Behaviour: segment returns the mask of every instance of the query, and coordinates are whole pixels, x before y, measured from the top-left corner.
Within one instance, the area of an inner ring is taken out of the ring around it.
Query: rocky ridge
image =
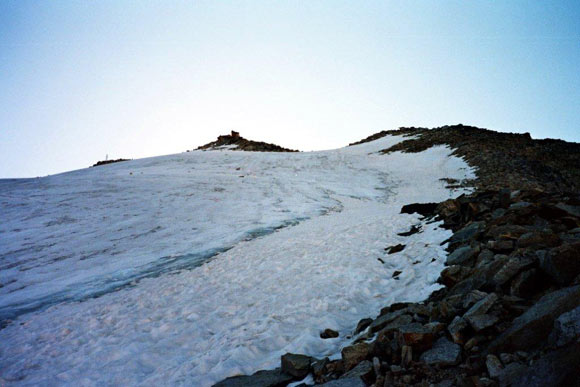
[[[214,149],[227,146],[233,146],[230,150],[252,151],[265,152],[297,152],[299,151],[289,149],[273,144],[248,140],[240,136],[239,132],[232,131],[230,135],[222,135],[218,136],[217,140],[201,146],[196,149],[203,150]]]
[[[354,332],[341,332],[337,334],[353,337],[352,345],[343,348],[341,360],[315,359],[305,355],[287,354],[282,357],[280,369],[226,379],[218,386],[282,386],[312,373],[316,383],[330,386],[580,386],[580,259],[580,216],[579,169],[580,145],[554,140],[531,140],[528,135],[498,133],[471,127],[456,126],[433,129],[407,128],[372,135],[368,141],[390,134],[414,136],[385,151],[417,152],[434,145],[448,145],[478,170],[474,193],[440,203],[416,203],[401,208],[404,213],[417,212],[424,216],[423,223],[441,219],[444,227],[455,232],[446,242],[449,256],[438,281],[445,286],[422,303],[401,303],[385,306],[376,317],[361,320]],[[402,246],[388,246],[385,253],[396,254]],[[419,226],[400,235],[421,232]]]

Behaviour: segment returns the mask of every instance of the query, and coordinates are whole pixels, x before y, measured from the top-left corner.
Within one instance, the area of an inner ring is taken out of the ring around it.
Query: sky
[[[460,123],[506,132],[530,132],[533,138],[557,138],[580,143],[580,1],[568,1],[275,1],[55,1],[1,0],[0,5],[0,178],[43,176],[87,167],[99,160],[115,158],[137,158],[182,152],[214,140],[217,136],[236,129],[244,137],[305,151],[338,148],[382,130],[406,126],[434,127]]]

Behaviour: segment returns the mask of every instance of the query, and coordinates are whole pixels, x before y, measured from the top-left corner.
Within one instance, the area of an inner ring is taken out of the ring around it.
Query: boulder
[[[458,345],[451,342],[444,337],[437,340],[431,349],[423,353],[420,357],[420,361],[429,365],[448,366],[458,365],[461,360],[461,347]]]
[[[580,242],[570,244],[566,244],[551,250],[545,255],[540,258],[540,267],[545,272],[553,279],[560,284],[563,285],[569,284],[580,272]]]
[[[392,254],[402,251],[405,247],[405,245],[399,244],[396,245],[387,247],[385,250],[389,255]]]
[[[459,316],[456,316],[450,324],[449,324],[447,329],[455,343],[464,344],[464,331],[467,327],[467,323],[466,320]]]
[[[322,339],[326,339],[339,337],[339,333],[338,332],[328,328],[319,334]]]
[[[486,358],[486,365],[489,376],[493,378],[498,378],[501,373],[503,369],[503,366],[501,362],[495,355],[489,354]]]
[[[478,332],[482,330],[490,327],[496,324],[500,319],[496,316],[485,314],[469,316],[466,319],[470,324],[475,331]]]
[[[344,374],[344,375],[340,377],[346,379],[357,378],[361,379],[368,384],[372,383],[374,379],[374,370],[373,363],[368,360],[364,360],[357,365],[352,369]]]
[[[564,313],[557,318],[554,323],[554,328],[551,335],[552,341],[556,343],[557,346],[563,346],[572,342],[580,338],[580,306],[568,312]]]
[[[446,265],[458,265],[466,262],[473,258],[479,254],[479,248],[473,248],[469,246],[463,246],[465,247],[460,247],[456,249],[448,256],[446,261]]]
[[[498,299],[498,297],[495,293],[491,293],[476,303],[464,314],[464,318],[469,318],[467,317],[474,316],[484,314],[489,310]]]
[[[513,352],[519,350],[525,350],[533,348],[544,342],[552,329],[554,320],[562,314],[580,306],[580,286],[575,286],[564,288],[548,294],[543,297],[523,314],[515,319],[510,327],[492,342],[488,348],[489,352]]]
[[[521,374],[519,378],[512,383],[512,387],[533,387],[556,386],[578,386],[580,378],[580,356],[577,355],[580,353],[580,343],[574,343],[572,346],[565,347],[550,353],[534,362],[534,364],[526,372]]]
[[[560,238],[556,234],[549,232],[531,232],[522,235],[518,240],[517,244],[519,248],[534,247],[552,247],[557,246],[560,242]]]
[[[457,283],[465,279],[469,274],[471,270],[465,266],[457,265],[447,267],[441,272],[439,282],[448,287],[452,287]]]
[[[501,286],[505,284],[521,271],[531,266],[534,262],[531,258],[525,257],[516,257],[510,257],[503,267],[500,268],[494,276],[492,280],[493,283]]]
[[[465,227],[456,232],[450,239],[449,242],[452,244],[464,243],[469,242],[472,238],[476,238],[480,234],[482,233],[485,227],[485,222],[480,221],[478,222],[473,222]]]
[[[294,376],[284,373],[279,369],[264,371],[259,371],[251,375],[233,376],[215,384],[214,387],[282,387],[295,380]]]
[[[303,378],[310,372],[312,359],[308,356],[297,354],[287,353],[281,357],[281,368],[282,372],[293,376],[299,379]]]
[[[429,216],[433,215],[435,211],[438,206],[438,203],[412,203],[414,204],[404,205],[401,210],[401,213],[411,214],[414,213],[418,213],[423,216]]]
[[[405,314],[406,310],[402,309],[403,310],[399,310],[392,312],[390,312],[380,316],[371,323],[369,327],[370,331],[374,333],[382,329],[392,322]]]
[[[348,371],[354,367],[359,363],[369,357],[371,350],[371,346],[367,343],[362,342],[351,346],[344,347],[341,352],[344,365],[346,371]]]
[[[428,328],[419,323],[411,323],[403,326],[398,329],[401,345],[405,345],[413,348],[419,351],[423,351],[427,349],[431,348],[433,341],[433,335],[432,331]]]

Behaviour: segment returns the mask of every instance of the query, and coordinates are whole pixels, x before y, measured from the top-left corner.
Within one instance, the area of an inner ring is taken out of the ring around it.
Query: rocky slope
[[[217,149],[215,148],[227,147],[231,150],[253,151],[266,152],[297,152],[299,151],[289,149],[273,144],[248,140],[240,136],[238,132],[232,131],[230,135],[220,135],[216,141],[204,145],[197,148],[198,150]]]
[[[478,169],[474,193],[440,203],[411,204],[402,208],[402,212],[419,212],[427,222],[437,219],[454,232],[448,243],[447,267],[442,271],[439,282],[445,286],[424,302],[386,305],[375,318],[361,319],[355,332],[334,332],[321,329],[321,339],[338,334],[353,335],[353,345],[343,348],[341,360],[314,359],[306,355],[288,354],[282,357],[280,369],[226,379],[219,386],[277,386],[301,379],[311,372],[316,383],[328,386],[499,386],[580,386],[580,193],[580,145],[556,140],[532,140],[529,135],[507,134],[459,125],[428,130],[421,128],[403,128],[398,131],[381,132],[362,141],[371,141],[388,134],[403,135],[411,138],[382,152],[417,152],[435,145],[447,144]],[[402,249],[402,245],[385,247],[389,253]],[[410,229],[408,235],[420,232],[421,226]]]

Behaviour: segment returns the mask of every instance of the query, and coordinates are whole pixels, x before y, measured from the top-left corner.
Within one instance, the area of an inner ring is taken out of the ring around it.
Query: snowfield
[[[0,318],[15,320],[0,332],[0,385],[182,385],[209,386],[225,377],[279,366],[280,356],[288,351],[318,356],[336,356],[361,318],[375,316],[380,308],[392,302],[421,300],[440,287],[435,282],[442,268],[446,254],[440,243],[452,235],[435,223],[423,223],[418,216],[398,213],[405,203],[442,201],[464,192],[447,190],[441,178],[472,179],[475,172],[445,147],[435,147],[417,154],[394,153],[387,155],[376,153],[401,141],[405,138],[388,136],[372,142],[331,151],[300,153],[266,153],[223,150],[194,152],[119,163],[42,178],[0,181]],[[327,327],[340,331],[340,338],[323,340],[318,334]],[[404,251],[387,256],[384,248],[399,243],[406,244]],[[396,235],[421,223],[422,232],[406,238]],[[395,270],[403,272],[393,279]]]

